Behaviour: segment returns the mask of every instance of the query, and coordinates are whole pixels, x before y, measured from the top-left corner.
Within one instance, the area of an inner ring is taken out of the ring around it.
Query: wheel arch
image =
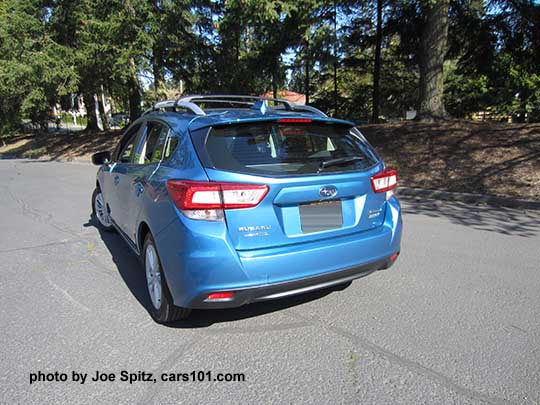
[[[148,233],[152,234],[150,228],[146,222],[142,221],[139,225],[138,227],[137,236],[137,247],[142,258],[143,252],[143,247],[144,241]]]

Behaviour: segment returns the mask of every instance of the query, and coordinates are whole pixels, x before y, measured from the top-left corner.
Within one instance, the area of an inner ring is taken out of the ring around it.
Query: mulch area
[[[105,132],[91,132],[51,133],[32,135],[23,135],[11,138],[7,141],[7,145],[0,148],[0,153],[9,156],[32,158],[44,158],[53,160],[57,159],[68,160],[85,160],[90,161],[92,154],[100,151],[111,150],[117,145],[121,132],[112,130]]]
[[[388,164],[398,168],[401,184],[412,187],[507,196],[521,199],[540,200],[540,124],[512,124],[492,122],[449,121],[440,123],[403,122],[394,124],[368,125],[361,128],[364,134]]]

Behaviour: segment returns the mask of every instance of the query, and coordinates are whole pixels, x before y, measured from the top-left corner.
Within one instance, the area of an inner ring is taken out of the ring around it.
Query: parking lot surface
[[[0,403],[11,403],[294,403],[540,403],[540,213],[422,200],[404,200],[404,231],[401,256],[392,268],[358,280],[343,290],[326,290],[277,301],[260,303],[233,310],[195,311],[190,319],[171,326],[158,325],[149,317],[144,273],[134,256],[118,234],[99,233],[90,220],[90,198],[94,186],[96,168],[86,164],[15,160],[0,160],[0,302],[1,340]],[[210,370],[211,380],[220,373],[243,374],[246,381],[162,381],[162,373],[187,373]],[[67,373],[68,381],[29,381],[37,373]],[[122,371],[140,376],[139,372],[152,373],[152,381],[120,381]],[[115,381],[89,381],[97,372],[117,375]],[[89,374],[85,383],[71,381],[72,372]]]

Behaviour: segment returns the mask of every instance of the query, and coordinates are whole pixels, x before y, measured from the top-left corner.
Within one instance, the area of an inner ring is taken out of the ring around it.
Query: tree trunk
[[[129,93],[129,104],[130,118],[130,122],[132,122],[136,119],[141,115],[141,98],[140,87],[136,76],[132,75],[128,81]]]
[[[162,51],[158,45],[154,45],[153,54],[152,66],[154,78],[154,88],[159,100],[159,92],[161,89],[164,82],[163,56]]]
[[[105,110],[105,98],[103,86],[101,86],[101,92],[99,96],[98,97],[98,107],[100,115],[103,128],[106,131],[110,129],[109,120],[107,114]]]
[[[305,104],[309,106],[310,99],[309,101],[310,95],[310,55],[309,40],[307,39],[306,38],[305,45],[305,91],[304,89],[305,95]]]
[[[156,25],[159,31],[155,33],[154,44],[152,48],[152,72],[154,76],[154,89],[157,97],[159,100],[159,92],[164,82],[164,73],[163,62],[164,58],[163,39],[163,32],[161,31],[162,17],[163,10],[162,9],[162,0],[154,0],[152,3],[154,16],[156,19]]]
[[[337,62],[334,62],[333,69],[333,77],[334,87],[333,96],[334,112],[334,116],[337,116],[338,112],[338,97],[337,78]]]
[[[278,98],[278,93],[277,74],[277,66],[275,66],[272,73],[272,84],[273,98]]]
[[[333,52],[333,76],[334,92],[333,96],[334,110],[334,116],[338,116],[338,95],[337,72],[337,64],[338,60],[337,51],[337,40],[338,42],[337,33],[337,5],[336,0],[334,0],[333,9],[334,7],[333,22],[334,35]]]
[[[373,77],[372,111],[372,122],[376,123],[379,119],[380,95],[380,80],[381,58],[382,32],[382,0],[377,0],[377,8],[375,48],[374,70]]]
[[[420,67],[420,107],[418,118],[422,120],[432,120],[446,117],[447,115],[444,105],[443,98],[444,85],[443,78],[443,65],[447,47],[449,0],[434,0],[426,4],[426,22],[423,31],[421,43]]]
[[[87,125],[85,130],[90,131],[99,131],[98,121],[96,113],[96,107],[94,95],[94,92],[90,90],[83,91],[83,97],[86,110],[87,118]]]
[[[114,95],[111,88],[109,87],[107,87],[107,94],[109,95],[110,101],[110,114],[111,116],[116,113],[114,99]]]

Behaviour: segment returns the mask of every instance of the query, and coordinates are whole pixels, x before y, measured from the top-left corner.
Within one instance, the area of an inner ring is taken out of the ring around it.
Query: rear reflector
[[[228,300],[233,298],[234,297],[234,293],[232,292],[216,292],[208,295],[207,299],[208,301],[223,300]]]
[[[377,174],[371,177],[372,188],[376,193],[380,193],[389,191],[395,188],[397,184],[398,177],[398,173],[396,169],[390,168],[385,168],[384,170]]]
[[[309,118],[280,118],[279,120],[278,118],[278,123],[309,123],[313,122],[313,120]]]
[[[395,253],[391,255],[390,255],[389,259],[393,261],[396,260],[399,255],[399,252],[397,252]]]
[[[248,208],[257,206],[267,194],[269,189],[267,185],[198,181],[176,180],[169,180],[166,184],[168,191],[176,206],[181,210],[202,210],[225,209],[233,209]]]

